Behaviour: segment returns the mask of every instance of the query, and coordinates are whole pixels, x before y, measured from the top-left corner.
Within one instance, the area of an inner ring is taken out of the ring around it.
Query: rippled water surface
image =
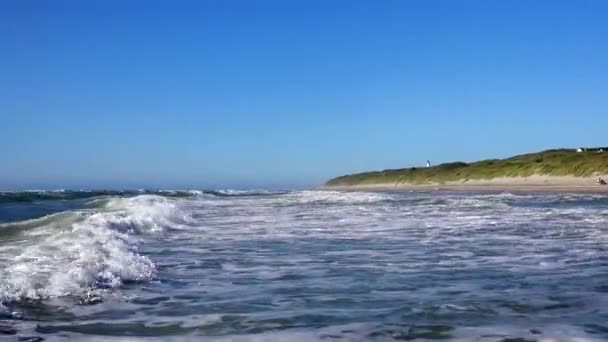
[[[608,194],[528,194],[441,192],[411,192],[379,193],[315,191],[237,191],[193,192],[38,194],[2,193],[0,202],[0,340],[124,339],[151,338],[162,340],[249,341],[390,341],[394,340],[513,341],[608,341]]]

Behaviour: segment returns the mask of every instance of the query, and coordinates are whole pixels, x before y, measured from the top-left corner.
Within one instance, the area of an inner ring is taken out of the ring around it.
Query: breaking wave
[[[149,281],[154,275],[155,263],[147,257],[139,254],[138,249],[142,237],[161,231],[172,225],[186,224],[189,219],[187,215],[179,210],[171,200],[163,197],[150,195],[142,195],[130,198],[115,198],[107,202],[105,210],[98,212],[79,211],[57,214],[19,224],[38,225],[33,229],[22,231],[19,236],[0,244],[3,250],[14,251],[14,258],[7,261],[8,266],[0,270],[0,301],[7,302],[26,299],[33,300],[65,296],[83,296],[90,297],[92,292],[98,294],[105,289],[117,288],[125,282],[140,281]],[[7,234],[4,228],[1,234]]]

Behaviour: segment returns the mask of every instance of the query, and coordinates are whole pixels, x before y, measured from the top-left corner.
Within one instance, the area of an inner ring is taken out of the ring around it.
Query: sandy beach
[[[475,180],[468,180],[453,182],[416,184],[404,183],[367,184],[348,186],[325,186],[324,189],[351,191],[376,191],[399,190],[451,190],[474,191],[542,191],[567,192],[587,192],[608,193],[608,185],[599,185],[596,183],[599,176],[604,180],[608,179],[608,175],[604,175],[589,177],[557,176],[534,175],[527,177],[505,177],[489,179]]]

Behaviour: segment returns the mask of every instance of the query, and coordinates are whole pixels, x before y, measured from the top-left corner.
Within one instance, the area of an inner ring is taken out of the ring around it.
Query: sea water
[[[608,195],[596,194],[441,192],[229,191],[148,191],[132,192],[0,192],[0,341],[78,340],[291,341],[597,341],[608,340]]]

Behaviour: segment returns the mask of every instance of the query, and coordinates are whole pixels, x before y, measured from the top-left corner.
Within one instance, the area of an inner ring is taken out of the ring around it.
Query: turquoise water
[[[429,341],[600,341],[608,339],[608,195],[538,194],[439,192],[386,192],[278,191],[150,192],[61,192],[1,193],[0,202],[0,339],[63,340],[131,340],[135,339],[233,341]]]

